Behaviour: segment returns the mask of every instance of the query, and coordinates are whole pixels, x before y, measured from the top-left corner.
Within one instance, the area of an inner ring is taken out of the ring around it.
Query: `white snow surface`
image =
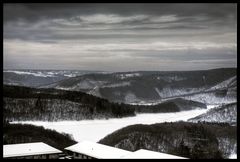
[[[64,76],[69,77],[76,77],[78,75],[74,74],[64,74]]]
[[[154,88],[155,90],[158,94],[160,98],[162,98],[161,93],[157,87]]]
[[[151,124],[167,122],[186,121],[191,118],[195,117],[201,114],[206,113],[210,108],[214,107],[210,105],[207,109],[199,109],[179,112],[173,113],[156,113],[137,114],[136,116],[132,117],[128,117],[116,119],[117,118],[111,119],[99,119],[93,120],[71,121],[60,121],[56,122],[34,121],[25,121],[11,122],[14,123],[31,124],[39,126],[43,126],[45,128],[52,129],[57,131],[61,133],[62,132],[66,133],[71,134],[76,141],[88,140],[89,141],[97,142],[103,138],[107,135],[112,133],[117,130],[130,125],[139,124]]]
[[[130,73],[128,74],[119,74],[117,75],[120,79],[124,79],[134,77],[138,77],[142,75],[139,73]]]
[[[229,158],[230,159],[237,159],[237,155],[238,154],[234,153],[230,155]]]
[[[138,150],[125,156],[123,156],[123,159],[188,159],[183,157],[167,154],[165,153],[156,152],[154,151],[144,150],[146,149],[142,149]]]
[[[34,143],[29,143],[17,144],[13,144],[3,145],[3,157],[10,157],[25,156],[33,155],[50,154],[59,153],[63,152],[50,146],[42,142],[36,142]]]
[[[179,81],[184,80],[187,78],[176,76],[163,76],[165,77],[160,76],[156,78],[158,79],[156,80],[164,80],[164,81],[168,82]]]
[[[32,75],[38,77],[56,77],[52,74],[54,73],[49,73],[45,74],[39,71],[40,72],[34,72],[20,71],[15,71],[10,70],[6,71],[3,72],[11,72],[17,74],[24,75],[22,74],[28,75]]]

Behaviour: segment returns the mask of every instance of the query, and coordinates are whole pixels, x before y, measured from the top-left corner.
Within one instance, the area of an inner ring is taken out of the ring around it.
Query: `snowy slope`
[[[203,121],[210,122],[226,122],[232,124],[236,124],[237,120],[237,103],[231,103],[233,104],[229,104],[217,107],[208,111],[204,114],[202,114],[194,118],[188,120],[188,121],[193,122]]]
[[[229,87],[235,84],[237,80],[237,77],[235,76],[232,77],[222,82],[217,84],[217,85],[214,86],[209,89],[210,90],[220,89]]]

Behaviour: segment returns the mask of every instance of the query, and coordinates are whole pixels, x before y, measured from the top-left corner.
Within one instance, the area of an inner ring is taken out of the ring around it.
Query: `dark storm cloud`
[[[79,3],[73,4],[52,4],[49,3],[45,4],[4,4],[4,20],[8,21],[11,20],[15,20],[19,18],[25,19],[31,21],[35,21],[39,19],[46,18],[57,18],[70,17],[76,15],[87,15],[97,13],[114,14],[127,15],[140,14],[161,15],[165,15],[174,14],[182,16],[197,15],[206,15],[214,19],[221,19],[229,16],[230,15],[236,17],[236,4],[190,4],[186,3],[180,4],[116,4],[118,3],[111,4],[105,3],[107,4],[77,4]]]
[[[4,4],[4,24],[8,24],[10,22],[14,22],[9,24],[12,26],[17,25],[21,30],[21,26],[25,28],[41,21],[46,21],[52,26],[56,26],[60,28],[69,27],[73,28],[74,21],[79,23],[80,27],[75,25],[75,27],[87,28],[92,27],[89,25],[98,25],[111,24],[115,30],[128,29],[141,29],[145,30],[158,29],[201,29],[208,28],[211,26],[231,26],[227,24],[232,24],[234,29],[236,26],[236,4],[164,4],[78,4]],[[109,19],[116,20],[114,21],[109,21]],[[98,13],[98,17],[94,15]],[[134,17],[138,14],[138,18]],[[161,20],[161,15],[164,20]],[[27,31],[31,33],[31,30]],[[6,37],[9,36],[5,34]],[[93,30],[99,29],[97,28]]]
[[[237,55],[236,48],[236,27],[237,21],[236,4],[4,4],[4,67],[10,68],[18,65],[19,68],[43,68],[51,68],[55,67],[70,68],[84,68],[92,70],[98,69],[118,71],[129,70],[156,70],[162,67],[168,71],[167,65],[171,64],[171,71],[178,68],[183,69],[182,64],[195,69],[208,68],[226,66],[236,66],[236,59]],[[119,61],[125,61],[122,66],[117,66]],[[146,61],[149,61],[146,67]],[[35,60],[39,61],[37,64]]]

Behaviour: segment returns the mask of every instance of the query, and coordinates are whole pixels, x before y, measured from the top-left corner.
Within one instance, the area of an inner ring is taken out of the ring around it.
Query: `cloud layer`
[[[17,68],[44,69],[68,69],[91,70],[118,71],[147,70],[189,70],[204,69],[224,67],[236,67],[237,61],[237,40],[236,36],[237,28],[237,21],[236,4],[4,4],[4,68],[19,69]]]

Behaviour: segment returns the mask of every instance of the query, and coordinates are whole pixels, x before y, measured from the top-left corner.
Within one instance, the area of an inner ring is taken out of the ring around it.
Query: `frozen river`
[[[92,142],[97,142],[101,139],[105,137],[107,135],[117,130],[130,125],[139,124],[150,124],[166,122],[173,122],[183,120],[181,121],[186,121],[189,119],[204,113],[211,108],[215,107],[212,105],[207,107],[209,108],[205,109],[201,109],[171,113],[167,113],[145,114],[137,114],[136,116],[132,117],[128,117],[117,119],[110,119],[106,120],[104,119],[76,121],[65,121],[51,122],[33,121],[15,122],[13,123],[31,124],[39,126],[42,126],[46,128],[55,130],[61,133],[62,132],[66,133],[71,134],[76,141],[87,140],[94,141]]]

